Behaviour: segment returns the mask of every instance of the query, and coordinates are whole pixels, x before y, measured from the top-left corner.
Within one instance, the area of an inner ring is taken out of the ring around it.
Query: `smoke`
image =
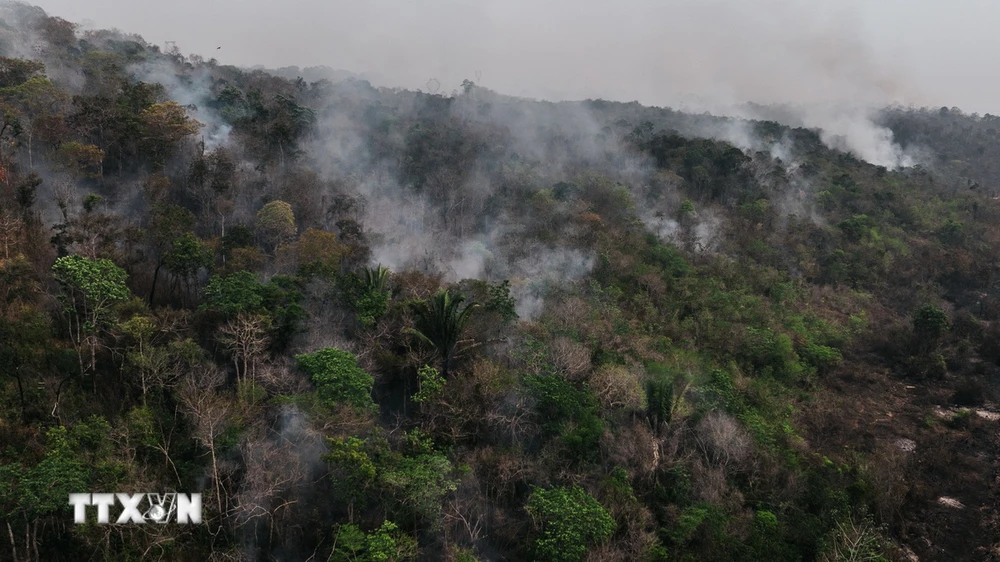
[[[232,128],[208,103],[216,98],[211,89],[212,79],[208,69],[199,65],[183,74],[178,74],[178,66],[168,59],[156,58],[128,66],[128,73],[137,81],[159,84],[164,87],[167,97],[188,108],[189,115],[206,126],[201,131],[206,150],[211,150],[227,144]]]
[[[278,67],[286,75],[302,64],[302,75],[338,77],[360,72],[378,86],[424,89],[432,83],[444,93],[460,89],[465,78],[506,94],[552,100],[600,98],[676,107],[686,111],[753,117],[743,113],[745,103],[794,104],[793,118],[808,127],[822,128],[824,142],[873,163],[892,168],[911,165],[916,157],[903,152],[885,129],[872,123],[871,109],[892,104],[941,105],[941,80],[928,79],[929,67],[954,74],[954,65],[944,56],[920,59],[923,25],[952,17],[944,6],[934,10],[922,5],[894,14],[891,7],[855,0],[800,2],[789,0],[683,0],[663,3],[629,0],[612,4],[558,0],[543,3],[515,0],[468,3],[455,0],[435,0],[403,5],[385,0],[350,4],[307,2],[293,12],[261,1],[220,0],[218,9],[194,20],[180,16],[186,8],[201,9],[194,0],[182,0],[169,6],[147,6],[131,11],[86,4],[86,10],[67,0],[42,0],[67,17],[102,18],[161,40],[170,39],[195,52],[217,54],[239,64]],[[987,80],[969,66],[970,80],[951,79],[948,84],[967,97],[984,89],[968,87],[972,79]]]
[[[242,485],[233,499],[234,509],[233,518],[241,533],[243,553],[251,560],[260,557],[260,545],[261,535],[267,536],[267,525],[275,526],[280,518],[289,516],[280,508],[298,509],[306,513],[312,503],[313,484],[326,470],[321,456],[327,452],[324,437],[296,406],[288,405],[282,407],[273,429],[264,430],[259,428],[240,441],[239,449],[245,468]],[[286,536],[280,545],[280,549],[294,549],[296,537]]]

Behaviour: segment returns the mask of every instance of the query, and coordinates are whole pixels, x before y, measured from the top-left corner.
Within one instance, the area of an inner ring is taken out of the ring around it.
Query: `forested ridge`
[[[335,561],[1000,560],[1000,378],[1000,217],[997,118],[947,109],[888,108],[874,117],[901,147],[921,156],[915,166],[889,170],[828,146],[819,130],[600,100],[555,103],[509,97],[468,81],[448,95],[375,87],[365,81],[287,78],[163,50],[125,32],[85,30],[26,4],[0,3],[0,560],[330,560]],[[204,525],[119,525],[73,524],[70,492],[201,492]]]

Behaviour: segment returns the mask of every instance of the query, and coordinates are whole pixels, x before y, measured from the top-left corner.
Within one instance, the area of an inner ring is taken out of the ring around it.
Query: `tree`
[[[85,178],[100,178],[103,174],[103,162],[105,155],[104,151],[95,145],[85,144],[74,141],[61,144],[54,157],[64,170],[74,175]]]
[[[444,390],[445,381],[437,369],[427,365],[423,365],[418,371],[418,392],[414,394],[412,398],[414,402],[420,403],[429,401],[437,397]]]
[[[299,367],[309,376],[317,388],[317,393],[321,401],[330,407],[343,402],[362,409],[371,409],[374,405],[371,396],[374,378],[358,366],[356,357],[351,353],[333,348],[326,348],[309,354],[301,354],[296,356]]]
[[[488,290],[489,298],[484,307],[485,310],[497,313],[500,317],[501,321],[506,324],[518,319],[518,315],[516,311],[516,299],[511,295],[510,288],[510,282],[506,279],[499,283],[489,285]]]
[[[294,248],[300,274],[305,275],[329,275],[339,270],[341,258],[349,251],[345,245],[339,243],[335,234],[330,232],[310,228],[301,234]]]
[[[929,346],[933,347],[944,333],[949,329],[949,323],[948,318],[944,311],[929,303],[926,303],[919,307],[915,312],[913,316],[913,327],[916,334],[921,345]]]
[[[88,347],[90,351],[89,370],[94,371],[96,367],[96,355],[101,331],[108,325],[110,311],[114,304],[126,300],[130,294],[125,282],[127,278],[126,272],[108,259],[90,259],[77,255],[71,255],[57,259],[51,270],[61,289],[60,298],[63,304],[63,313],[68,318],[70,335],[78,354],[81,375],[86,371],[83,359],[83,348]]]
[[[230,424],[230,410],[233,405],[229,399],[214,391],[224,380],[223,373],[212,366],[199,372],[193,373],[187,377],[179,390],[178,395],[181,403],[193,422],[193,437],[207,449],[210,455],[217,507],[220,519],[226,515],[223,493],[221,471],[218,460],[219,439],[226,431]]]
[[[367,534],[356,525],[352,524],[341,525],[337,527],[334,543],[334,549],[329,558],[329,562],[401,562],[414,559],[417,553],[417,544],[415,540],[399,530],[397,525],[390,521],[385,520],[380,527]]]
[[[209,268],[213,261],[213,252],[203,241],[191,233],[187,233],[173,241],[171,249],[163,258],[163,265],[174,274],[182,279],[186,296],[190,291],[191,280],[198,275],[199,270]]]
[[[267,315],[237,313],[235,317],[222,326],[219,330],[218,339],[226,348],[232,357],[238,380],[256,381],[256,369],[259,358],[265,353],[270,342],[268,332],[271,326],[271,318]]]
[[[227,316],[233,316],[237,314],[255,312],[260,309],[264,301],[264,287],[253,273],[246,271],[239,271],[223,277],[213,275],[204,290],[206,301],[203,306]]]
[[[168,101],[163,103],[156,103],[143,110],[139,116],[141,129],[140,140],[150,155],[153,165],[157,168],[162,168],[174,145],[186,137],[197,133],[202,124],[188,117],[183,106],[173,101]]]
[[[17,386],[22,422],[27,423],[28,418],[27,414],[28,402],[26,402],[25,391],[27,384],[26,375],[40,371],[44,363],[42,359],[47,346],[50,329],[48,318],[30,307],[18,306],[12,308],[4,315],[0,315],[0,373],[4,377],[13,377]],[[4,282],[3,275],[0,275],[0,283]],[[0,274],[4,270],[0,268]]]
[[[16,86],[0,89],[0,99],[6,99],[17,112],[20,128],[26,135],[26,141],[28,160],[28,168],[33,170],[33,149],[34,139],[39,124],[57,112],[59,107],[66,99],[66,95],[48,79],[40,76],[35,76]]]
[[[531,517],[539,534],[534,543],[534,549],[537,559],[558,562],[577,562],[584,557],[589,546],[601,544],[611,538],[615,528],[615,523],[609,512],[592,496],[580,487],[575,486],[570,488],[560,487],[547,490],[536,487],[529,498],[525,508]]]
[[[25,466],[18,462],[10,464],[0,464],[0,520],[4,520],[12,545],[12,560],[19,560],[14,542],[14,525],[23,526],[24,545],[25,549],[23,560],[41,560],[38,551],[39,534],[38,521],[57,513],[68,511],[67,499],[70,494],[88,490],[91,478],[86,460],[79,455],[73,444],[70,433],[66,427],[58,426],[49,429],[46,434],[47,450],[43,459],[35,466]],[[111,432],[105,421],[104,428],[106,432]]]
[[[414,304],[413,309],[416,315],[414,333],[420,339],[434,346],[441,359],[441,371],[443,376],[447,377],[465,326],[469,320],[471,314],[478,305],[473,303],[461,308],[464,297],[460,295],[452,295],[447,289],[437,292],[429,301],[422,301]]]
[[[140,313],[119,325],[120,333],[125,336],[124,357],[124,365],[134,372],[138,378],[144,406],[148,394],[153,388],[173,386],[182,376],[188,374],[192,368],[203,360],[203,350],[190,339],[180,339],[164,343],[162,340],[171,335],[171,328],[152,316]]]
[[[390,295],[387,285],[389,274],[388,269],[379,264],[376,268],[365,268],[361,275],[351,274],[340,278],[340,285],[346,296],[349,304],[354,310],[358,321],[364,328],[370,328],[387,312]]]
[[[293,238],[296,232],[295,218],[291,206],[283,201],[278,200],[269,202],[256,213],[255,225],[259,238],[272,249]]]
[[[0,88],[5,88],[17,86],[25,82],[32,77],[44,71],[44,64],[40,62],[31,60],[0,57]]]
[[[148,234],[156,262],[148,300],[148,304],[152,306],[160,270],[165,264],[166,257],[171,251],[173,242],[193,228],[194,224],[194,217],[192,213],[176,205],[161,203],[155,203],[151,211],[150,218],[146,230]]]

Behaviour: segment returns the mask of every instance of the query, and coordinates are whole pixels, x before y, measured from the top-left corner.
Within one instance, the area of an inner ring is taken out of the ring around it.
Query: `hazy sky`
[[[587,0],[231,0],[35,0],[52,15],[98,27],[114,27],[139,34],[153,44],[173,39],[185,54],[196,53],[228,64],[278,66],[324,65],[382,77],[382,84],[422,88],[434,77],[448,93],[467,77],[504,93],[554,99],[600,97],[662,105],[715,107],[744,101],[843,104],[899,103],[936,106],[958,106],[968,111],[1000,113],[1000,76],[996,72],[1000,41],[1000,2],[993,0],[626,0],[598,2]]]

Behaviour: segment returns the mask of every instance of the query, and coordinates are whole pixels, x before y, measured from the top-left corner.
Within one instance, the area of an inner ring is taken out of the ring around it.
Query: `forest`
[[[23,3],[0,3],[0,559],[20,562],[70,560],[473,561],[1000,561],[1000,140],[997,117],[947,108],[885,108],[871,119],[901,149],[921,156],[915,166],[874,166],[810,128],[602,100],[557,103],[505,96],[468,80],[448,94],[377,87],[349,75],[307,81],[291,69],[244,69],[153,45],[128,32],[88,30]],[[201,492],[203,524],[125,525],[73,524],[72,492]]]

